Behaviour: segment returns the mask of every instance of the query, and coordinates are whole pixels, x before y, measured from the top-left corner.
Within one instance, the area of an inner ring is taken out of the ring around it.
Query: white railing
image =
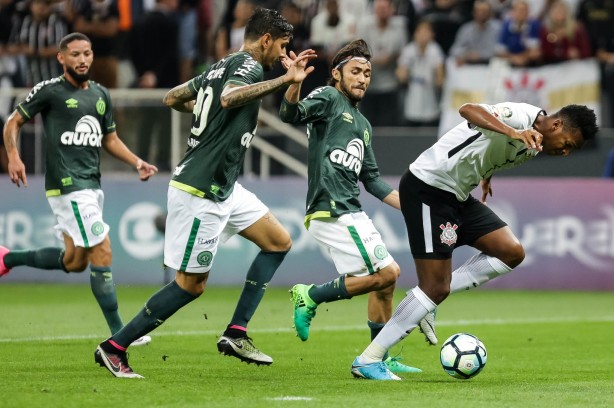
[[[271,160],[275,160],[293,172],[305,178],[307,177],[307,165],[262,138],[258,136],[252,140],[251,146],[260,152],[260,159],[258,177],[263,179],[270,178]],[[167,91],[163,89],[110,89],[111,97],[115,108],[162,104],[162,100]],[[186,129],[182,129],[182,123],[190,116],[183,113],[171,110],[171,148],[170,155],[171,167],[175,166],[181,159],[185,150]],[[306,148],[308,143],[305,133],[281,121],[277,115],[261,109],[259,116],[261,123]],[[33,132],[35,136],[35,161],[34,170],[38,173],[42,172],[43,149],[42,136],[43,129],[40,120],[34,122]],[[4,106],[10,106],[10,102],[14,97],[17,102],[24,100],[30,90],[29,88],[0,88],[0,103],[4,102]],[[245,174],[254,174],[253,152],[246,154]],[[8,114],[11,112],[0,112]]]

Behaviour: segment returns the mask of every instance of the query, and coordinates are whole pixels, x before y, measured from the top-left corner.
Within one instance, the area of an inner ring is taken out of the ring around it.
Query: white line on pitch
[[[455,320],[445,320],[437,321],[436,326],[480,325],[498,325],[531,324],[587,323],[591,323],[614,322],[614,316],[603,316],[587,318],[581,317],[518,319],[483,319],[471,320],[467,319]],[[104,340],[107,335],[103,334],[87,334],[85,335],[38,336],[36,337],[12,338],[0,338],[0,343],[25,342],[50,341],[75,340],[97,339]],[[180,330],[176,331],[155,331],[153,335],[156,337],[161,336],[185,336],[208,335],[218,335],[222,332],[219,330],[199,330],[189,331]],[[347,326],[336,326],[312,327],[310,331],[314,332],[321,331],[335,332],[359,330],[364,330],[366,325],[351,325]],[[293,328],[285,327],[280,328],[250,329],[250,333],[265,333],[294,332]]]

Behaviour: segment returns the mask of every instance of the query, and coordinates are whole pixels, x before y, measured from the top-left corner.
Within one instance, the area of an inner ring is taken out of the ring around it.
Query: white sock
[[[364,363],[381,362],[386,352],[395,345],[410,334],[424,316],[428,313],[434,310],[436,306],[418,286],[409,291],[394,312],[391,318],[380,332],[371,343],[359,357],[359,362]]]
[[[512,269],[497,258],[488,256],[483,253],[479,253],[468,260],[452,273],[450,292],[453,293],[477,287],[499,276],[510,272]]]

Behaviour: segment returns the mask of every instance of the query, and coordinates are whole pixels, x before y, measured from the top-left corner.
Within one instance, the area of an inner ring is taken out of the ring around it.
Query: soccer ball
[[[478,338],[471,334],[465,333],[458,333],[451,336],[444,342],[440,352],[440,361],[445,372],[451,376],[458,379],[469,379],[480,373],[485,366],[487,361],[487,354],[485,346]]]

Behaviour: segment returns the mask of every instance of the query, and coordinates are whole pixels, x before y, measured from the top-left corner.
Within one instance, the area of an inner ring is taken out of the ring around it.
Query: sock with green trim
[[[111,271],[111,267],[90,265],[90,284],[92,292],[97,301],[112,334],[116,333],[124,326],[118,311],[118,304],[116,290]]]
[[[342,276],[321,285],[315,285],[310,288],[308,292],[309,297],[317,304],[325,302],[331,302],[339,300],[352,298],[352,296],[348,294],[345,284],[345,275]]]
[[[34,250],[13,250],[5,255],[4,260],[6,267],[11,268],[19,266],[28,266],[40,269],[51,270],[64,270],[63,260],[64,252],[64,248],[54,247],[46,247]]]
[[[167,319],[187,304],[198,298],[198,296],[186,291],[173,281],[162,288],[153,295],[146,303],[143,309],[129,322],[119,331],[110,338],[125,349],[134,341],[152,331],[163,323]]]
[[[256,310],[263,297],[267,287],[274,274],[284,259],[288,251],[278,252],[274,252],[260,251],[249,268],[243,290],[241,294],[229,326],[235,326],[246,327]]]

